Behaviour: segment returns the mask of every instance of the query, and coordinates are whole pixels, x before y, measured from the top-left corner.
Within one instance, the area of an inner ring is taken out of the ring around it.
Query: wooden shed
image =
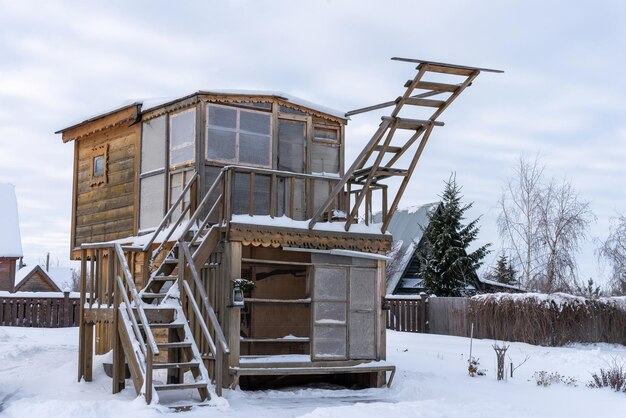
[[[418,61],[418,73],[405,84],[406,92],[396,100],[345,114],[283,93],[230,90],[202,91],[158,103],[134,102],[60,130],[65,142],[74,142],[74,180],[71,247],[73,257],[81,260],[83,307],[80,336],[79,379],[92,380],[93,333],[95,328],[97,354],[113,349],[113,392],[124,387],[124,358],[128,364],[136,390],[150,402],[165,390],[196,389],[202,400],[221,393],[223,387],[273,385],[307,379],[377,387],[391,381],[395,368],[385,361],[385,264],[392,237],[386,230],[433,127],[444,125],[436,119],[482,70],[476,68]],[[350,115],[386,107],[393,107],[355,161],[346,170],[344,129]],[[427,74],[457,77],[456,84],[427,81]],[[402,113],[417,109],[430,111],[423,119],[412,119]],[[377,205],[382,211],[381,224],[372,224],[372,209]],[[384,182],[393,177],[401,181],[393,193]],[[399,168],[400,156],[408,155],[408,168]],[[424,98],[441,94],[441,101]]]

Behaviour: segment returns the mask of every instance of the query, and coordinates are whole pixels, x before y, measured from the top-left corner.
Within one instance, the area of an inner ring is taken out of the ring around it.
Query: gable
[[[23,292],[27,291],[32,292],[60,292],[61,290],[44,270],[38,265],[31,268],[27,267],[21,268],[16,274],[15,285],[14,292]]]

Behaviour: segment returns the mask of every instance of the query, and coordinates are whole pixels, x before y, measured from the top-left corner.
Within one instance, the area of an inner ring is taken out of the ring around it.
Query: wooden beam
[[[478,70],[479,71],[498,73],[502,73],[505,72],[501,70],[476,67],[459,65],[439,62],[425,60],[406,58],[396,57],[392,57],[391,60],[406,62],[421,64],[427,64],[439,67],[443,67],[451,69],[462,69],[474,71]]]
[[[415,154],[408,170],[407,176],[403,180],[391,206],[390,205],[389,211],[386,216],[381,227],[381,233],[385,233],[393,215],[405,190],[412,175],[416,165],[421,155],[431,133],[433,128],[432,124],[426,131]]]

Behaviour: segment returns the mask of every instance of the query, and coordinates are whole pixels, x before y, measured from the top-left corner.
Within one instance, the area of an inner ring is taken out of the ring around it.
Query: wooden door
[[[349,279],[349,359],[376,359],[376,305],[377,271],[375,268],[367,268],[351,267]]]
[[[348,336],[347,321],[348,280],[349,268],[344,266],[316,265],[313,269],[313,302],[311,344],[311,354],[312,360],[342,360],[347,358],[347,340]]]

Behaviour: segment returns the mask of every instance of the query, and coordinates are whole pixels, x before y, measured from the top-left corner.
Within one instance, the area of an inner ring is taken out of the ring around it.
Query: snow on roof
[[[141,105],[141,112],[146,112],[160,107],[198,94],[217,95],[267,96],[270,97],[277,97],[289,102],[336,117],[348,120],[350,119],[345,112],[314,103],[309,101],[292,95],[277,91],[257,90],[229,89],[210,89],[208,90],[201,90],[191,94],[179,96],[173,96],[128,100],[123,102],[118,105],[99,112],[77,118],[64,126],[66,126],[55,133],[59,133],[82,124],[93,121],[135,105]]]
[[[23,255],[19,225],[19,220],[16,195],[14,185],[6,183],[0,183],[0,257],[22,257]]]
[[[392,235],[395,243],[401,243],[398,249],[395,245],[393,256],[394,260],[393,265],[393,272],[387,276],[387,292],[392,293],[397,286],[406,268],[409,263],[418,244],[422,237],[423,233],[429,222],[429,215],[441,202],[434,202],[421,205],[411,206],[397,210],[394,214],[389,224],[388,230]],[[381,213],[374,214],[374,222],[380,222],[382,217]]]
[[[16,287],[30,274],[39,266],[35,265],[33,266],[25,266],[20,269],[16,271],[14,284]]]
[[[26,266],[16,272],[15,279],[15,287],[16,287],[37,268],[40,268],[48,277],[61,291],[69,290],[72,288],[74,268],[58,266],[56,267],[50,267],[47,272],[44,267],[37,265],[33,266]]]
[[[57,287],[63,291],[67,289],[69,291],[72,287],[73,281],[73,277],[74,269],[70,267],[63,267],[59,266],[57,267],[50,267],[47,272],[52,281],[57,285]]]
[[[277,97],[294,104],[314,110],[343,119],[349,119],[344,112],[311,102],[307,100],[279,91],[257,90],[233,89],[209,89],[197,91],[198,94],[219,95],[235,95],[260,96]],[[168,98],[148,99],[143,101],[142,113],[159,107],[167,103],[175,101],[186,96],[180,96],[182,97]]]

